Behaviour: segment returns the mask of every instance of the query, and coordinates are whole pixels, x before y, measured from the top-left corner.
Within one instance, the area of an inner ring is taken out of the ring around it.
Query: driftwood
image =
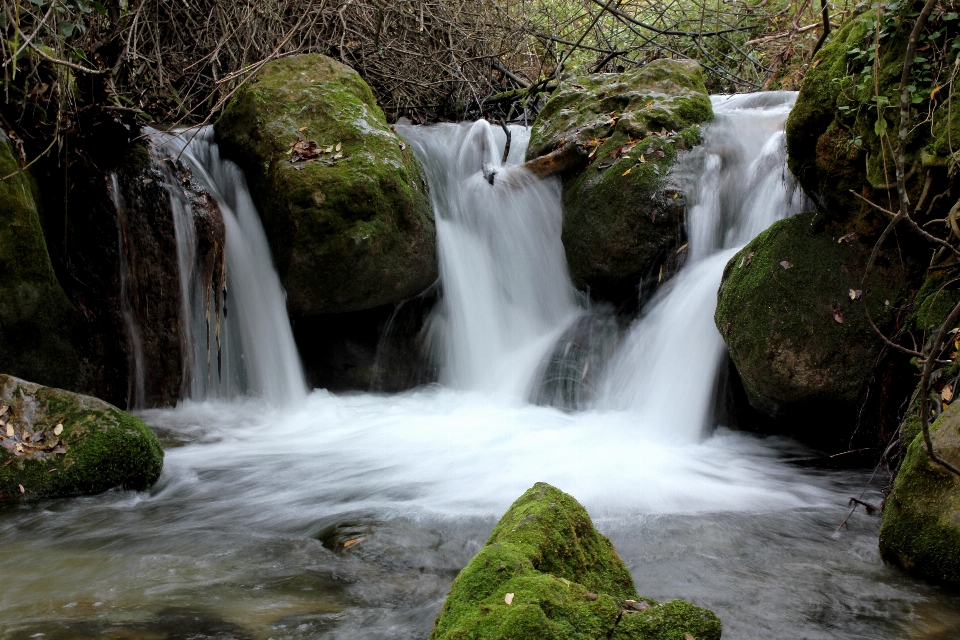
[[[544,178],[554,175],[582,169],[588,162],[589,151],[581,145],[571,142],[554,151],[536,158],[521,165],[539,178]]]

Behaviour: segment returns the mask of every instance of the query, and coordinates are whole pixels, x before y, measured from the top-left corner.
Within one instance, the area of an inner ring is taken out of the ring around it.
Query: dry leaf
[[[19,489],[21,493],[21,494],[25,493],[25,490],[22,484],[18,484]]]
[[[603,170],[608,168],[613,165],[611,164],[613,163],[606,162],[602,163],[597,166],[597,170]]]
[[[644,601],[628,600],[623,601],[627,608],[637,611],[643,611],[650,608],[651,606],[650,604]]]
[[[685,632],[683,640],[696,640],[696,638],[690,634]]]
[[[644,155],[642,153],[639,160],[639,162],[644,163],[646,163],[646,160]]]
[[[303,126],[299,128],[298,131],[301,132],[307,129],[309,127],[307,126]]]
[[[331,145],[323,150],[324,153],[328,153],[328,154],[333,152],[334,147]]]
[[[838,243],[848,243],[852,242],[856,240],[857,236],[855,232],[850,233],[843,236],[838,239]]]
[[[507,605],[511,605],[516,594],[512,593],[507,593],[505,596],[504,600]]]
[[[584,595],[586,600],[591,601],[596,601],[598,598],[598,593],[589,592]]]
[[[788,261],[784,260],[779,263],[781,267],[785,270],[792,268],[793,264]]]
[[[352,539],[348,540],[343,543],[343,548],[345,549],[356,544],[360,542],[365,538],[362,537]]]
[[[402,151],[406,149],[406,145],[405,144],[402,140],[398,143],[401,150]]]
[[[842,309],[838,305],[834,305],[832,310],[832,314],[835,321],[840,324],[844,323]]]
[[[332,156],[332,159],[336,160],[341,158],[343,157],[343,153],[338,151],[335,155]]]
[[[335,147],[335,150],[339,152],[342,148],[342,143],[338,142]]]
[[[62,434],[63,430],[63,425],[59,422],[55,427],[53,431],[55,436],[59,436]]]
[[[627,170],[621,174],[623,176],[621,177],[626,176],[631,173],[632,169],[627,169]]]
[[[6,428],[6,436],[9,437],[13,437],[15,432],[14,433],[14,428],[10,425],[8,424]]]
[[[654,102],[655,101],[651,100],[645,105],[645,108],[648,108],[654,104]]]
[[[4,415],[9,408],[10,407],[6,404],[2,404],[4,405],[0,406],[0,415]]]
[[[952,385],[948,385],[950,384],[944,386],[941,392],[941,399],[946,402],[951,402],[953,398],[953,390]]]

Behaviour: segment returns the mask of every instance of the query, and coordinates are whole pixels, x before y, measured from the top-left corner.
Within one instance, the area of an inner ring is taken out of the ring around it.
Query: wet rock
[[[258,208],[288,297],[288,309],[294,318],[369,309],[415,296],[432,284],[438,276],[433,215],[423,171],[407,145],[390,129],[368,86],[354,70],[324,56],[312,54],[289,57],[268,63],[235,97],[215,126],[221,151],[244,169]]]
[[[881,252],[865,290],[861,290],[861,280],[873,243],[857,241],[839,242],[844,229],[828,222],[822,214],[804,213],[774,224],[735,255],[726,266],[719,291],[715,321],[739,373],[751,406],[779,422],[778,428],[827,449],[846,450],[856,428],[864,396],[873,383],[883,378],[878,360],[883,345],[867,323],[863,305],[868,305],[873,321],[883,330],[892,331],[900,308],[905,304],[915,283],[910,257]],[[789,261],[793,266],[783,269],[782,261]]]
[[[879,543],[881,554],[884,560],[918,576],[938,582],[960,586],[960,478],[930,460],[922,434],[915,431],[891,492],[885,503]],[[930,432],[936,454],[955,466],[960,466],[960,408],[951,406],[931,425]]]
[[[98,493],[115,487],[140,490],[150,487],[160,475],[163,462],[163,451],[157,438],[142,420],[98,399],[32,383],[0,373],[0,482],[0,501],[17,502],[36,499]]]
[[[578,287],[590,289],[591,296],[619,303],[636,298],[639,281],[653,272],[655,281],[659,267],[682,242],[684,202],[680,188],[669,175],[678,152],[699,142],[699,125],[712,119],[713,113],[699,65],[690,61],[657,60],[638,70],[620,74],[592,74],[564,84],[545,105],[533,126],[527,158],[531,160],[572,142],[592,147],[591,163],[584,170],[564,175],[564,214],[562,239],[573,279]]]
[[[682,639],[686,633],[700,640],[719,639],[722,625],[713,613],[679,600],[663,603],[642,599],[650,607],[638,611],[635,605],[638,600],[630,574],[608,539],[595,530],[586,511],[572,497],[545,483],[537,483],[514,503],[494,529],[484,547],[458,575],[438,617],[430,638],[434,640],[460,638],[590,640],[602,638],[638,639]]]
[[[6,134],[0,131],[0,175],[7,177],[0,182],[0,367],[13,374],[52,385],[76,389],[87,384],[75,344],[80,337],[81,324],[74,309],[58,281],[52,265],[39,215],[37,186],[28,172],[16,173],[20,168],[13,146]]]

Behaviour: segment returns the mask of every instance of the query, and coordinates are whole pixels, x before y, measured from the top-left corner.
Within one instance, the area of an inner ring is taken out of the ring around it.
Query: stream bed
[[[848,500],[867,487],[871,472],[827,470],[810,463],[815,454],[785,439],[759,437],[721,428],[700,442],[672,441],[630,412],[593,410],[579,413],[503,401],[478,393],[429,388],[395,396],[312,393],[302,405],[281,409],[259,400],[187,403],[176,409],[140,413],[161,435],[167,451],[163,476],[150,493],[110,492],[98,496],[48,501],[0,511],[0,638],[275,639],[426,638],[453,578],[478,550],[498,518],[534,481],[548,481],[580,500],[629,566],[641,595],[661,599],[682,598],[712,609],[722,618],[726,639],[780,638],[949,639],[960,637],[960,594],[909,578],[882,563],[877,550],[878,517],[858,509],[841,532],[836,529],[849,512]],[[866,502],[880,504],[880,473],[863,495]]]

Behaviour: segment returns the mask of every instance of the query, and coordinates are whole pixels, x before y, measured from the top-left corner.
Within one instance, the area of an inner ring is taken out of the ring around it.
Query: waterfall
[[[439,354],[441,383],[454,388],[484,391],[519,399],[528,397],[539,366],[560,333],[582,313],[570,279],[560,238],[562,219],[561,188],[559,178],[539,179],[520,167],[529,137],[529,128],[511,126],[511,148],[506,163],[501,163],[507,135],[482,120],[472,123],[435,125],[429,127],[397,126],[397,130],[408,140],[427,174],[435,214],[443,298],[429,325]]]
[[[703,130],[703,144],[682,158],[675,169],[684,184],[688,200],[687,223],[690,257],[682,270],[660,290],[631,329],[623,345],[605,373],[599,406],[610,409],[623,409],[638,413],[645,429],[657,431],[663,437],[688,441],[699,439],[713,419],[713,390],[726,348],[713,322],[717,292],[724,267],[737,250],[775,221],[806,210],[810,205],[786,168],[784,124],[797,94],[791,92],[763,93],[712,97],[715,120]]]
[[[132,252],[127,239],[127,208],[120,190],[119,181],[116,172],[111,172],[108,177],[109,181],[109,192],[117,214],[118,245],[120,286],[120,304],[126,337],[129,345],[127,361],[128,371],[128,385],[126,403],[127,409],[140,409],[146,407],[146,359],[142,335],[131,300],[131,267],[130,263]]]
[[[259,395],[276,404],[301,402],[306,397],[306,384],[286,310],[285,295],[274,267],[264,231],[241,170],[237,165],[220,157],[212,126],[195,130],[160,132],[151,130],[147,132],[159,155],[165,159],[161,164],[174,213],[181,287],[184,363],[185,396],[193,399],[228,398],[247,393]],[[222,217],[225,260],[225,286],[210,286],[210,267],[205,265],[195,224],[207,214],[178,187],[176,166],[180,161],[215,199]]]

